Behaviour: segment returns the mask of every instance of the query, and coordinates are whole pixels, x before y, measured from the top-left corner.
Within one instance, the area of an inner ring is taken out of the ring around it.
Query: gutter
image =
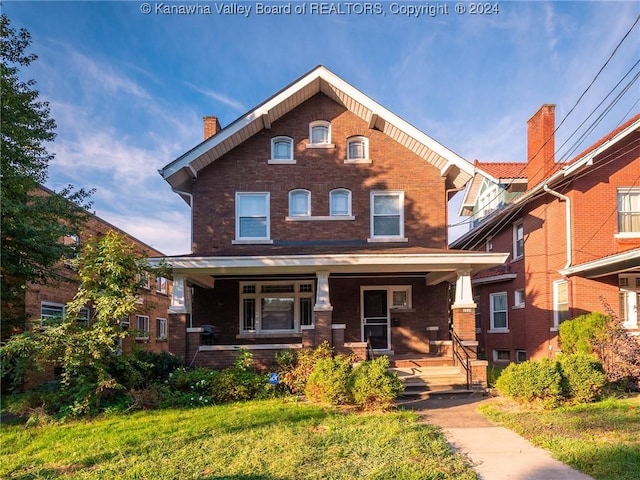
[[[571,266],[572,262],[572,240],[571,217],[571,205],[570,198],[565,195],[559,193],[555,191],[548,187],[548,182],[543,183],[543,190],[548,193],[560,199],[561,200],[565,201],[565,208],[566,230],[566,240],[567,260],[563,270],[567,269]]]

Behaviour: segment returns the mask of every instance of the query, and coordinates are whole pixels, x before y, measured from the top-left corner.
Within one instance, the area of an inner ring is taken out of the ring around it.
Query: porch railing
[[[466,376],[466,387],[468,391],[470,389],[471,381],[471,374],[470,357],[468,352],[458,335],[451,328],[450,331],[452,341],[452,345],[454,364],[456,361],[464,368]]]

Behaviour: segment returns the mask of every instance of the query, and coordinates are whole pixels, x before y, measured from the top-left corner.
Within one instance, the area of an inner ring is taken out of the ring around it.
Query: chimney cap
[[[554,104],[542,104],[530,117],[527,121],[527,123],[531,122],[534,118],[540,114],[542,110],[551,110],[554,114],[556,105]]]

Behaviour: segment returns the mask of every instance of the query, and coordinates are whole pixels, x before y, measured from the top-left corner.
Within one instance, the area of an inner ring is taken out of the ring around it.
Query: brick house
[[[476,163],[479,172],[470,183],[461,207],[461,214],[472,217],[472,229],[451,244],[455,248],[509,253],[509,257],[504,264],[475,275],[472,281],[477,309],[476,324],[479,346],[489,361],[498,364],[552,356],[559,352],[558,325],[564,320],[592,311],[604,312],[609,308],[624,320],[624,324],[634,335],[638,335],[638,309],[640,289],[640,114],[633,117],[570,161],[558,164],[554,157],[555,110],[553,105],[545,105],[528,121],[528,163]]]
[[[155,351],[168,351],[167,318],[166,312],[169,306],[172,288],[170,279],[160,277],[158,278],[148,278],[146,283],[139,293],[139,309],[127,319],[122,319],[122,325],[135,331],[135,336],[126,340],[122,346],[124,351],[130,350],[134,342],[147,349]],[[58,272],[64,280],[55,283],[43,284],[29,284],[25,294],[21,315],[29,323],[42,319],[44,324],[48,319],[63,316],[68,302],[72,300],[77,292],[78,284],[76,275],[68,263],[63,262],[58,268]],[[125,236],[130,243],[134,244],[137,252],[145,256],[154,257],[162,257],[163,253],[149,246],[95,215],[87,212],[87,220],[78,238],[67,237],[63,241],[76,243],[81,247],[89,238],[103,235],[110,231],[115,231]],[[88,321],[95,312],[90,304],[81,315]],[[53,192],[41,186],[42,193],[49,196]]]
[[[447,200],[473,177],[474,167],[320,65],[221,130],[216,117],[205,117],[205,140],[159,171],[162,176],[192,208],[192,253],[165,259],[173,269],[174,290],[169,316],[170,350],[191,365],[224,366],[231,361],[233,351],[241,346],[253,352],[255,361],[267,364],[278,350],[302,348],[327,341],[338,351],[364,356],[368,340],[375,352],[393,355],[427,355],[450,347],[449,323],[452,314],[454,329],[471,351],[475,352],[474,316],[471,293],[471,274],[504,262],[505,254],[449,250],[447,243]],[[455,301],[449,305],[450,284],[457,284]],[[214,325],[218,333],[211,339],[205,325]]]

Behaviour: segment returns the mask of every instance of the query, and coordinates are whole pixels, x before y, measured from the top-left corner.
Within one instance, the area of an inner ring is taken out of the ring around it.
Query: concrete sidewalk
[[[521,436],[506,428],[497,426],[475,411],[478,407],[495,399],[477,394],[459,394],[457,395],[433,395],[428,399],[406,400],[399,404],[404,408],[414,410],[422,417],[424,422],[441,427],[448,441],[455,451],[464,455],[469,459],[474,469],[483,480],[594,480],[590,477],[554,459],[545,450],[535,447]]]

